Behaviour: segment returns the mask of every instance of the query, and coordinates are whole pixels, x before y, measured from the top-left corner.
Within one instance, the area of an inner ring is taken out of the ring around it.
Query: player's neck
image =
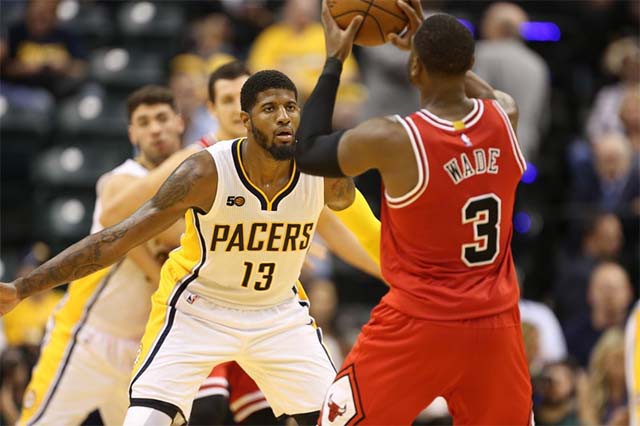
[[[219,127],[215,134],[215,137],[217,141],[222,141],[236,139],[240,136],[238,136],[227,131],[221,127]]]
[[[440,79],[431,81],[429,87],[421,91],[421,106],[441,118],[452,121],[459,119],[467,113],[472,106],[470,99],[466,96],[464,83],[463,79]]]
[[[276,191],[288,182],[291,173],[292,163],[293,160],[283,161],[275,160],[266,150],[259,146],[257,142],[248,139],[241,145],[241,152],[243,164],[251,181],[262,188],[267,190],[277,188]]]
[[[158,166],[152,162],[142,154],[140,154],[134,158],[135,161],[142,165],[145,169],[150,170],[151,170]]]

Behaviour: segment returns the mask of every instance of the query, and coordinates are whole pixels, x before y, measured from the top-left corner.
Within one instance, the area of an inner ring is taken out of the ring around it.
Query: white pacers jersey
[[[156,283],[148,283],[144,274],[133,261],[126,258],[121,262],[114,265],[111,270],[103,279],[96,297],[88,313],[87,323],[103,331],[119,337],[130,339],[138,339],[142,336],[151,306],[150,298],[155,288]],[[99,232],[103,227],[99,219],[102,211],[101,198],[101,193],[105,180],[109,177],[115,175],[129,175],[139,177],[147,176],[148,172],[142,165],[132,159],[128,159],[119,166],[102,176],[98,181],[96,188],[97,195],[94,212],[91,233]]]
[[[290,181],[269,201],[262,191],[250,181],[242,162],[241,149],[244,138],[231,141],[222,141],[206,149],[212,156],[217,167],[218,183],[214,202],[208,214],[188,213],[197,232],[186,232],[182,242],[182,250],[196,245],[200,247],[199,269],[196,278],[187,286],[190,292],[225,306],[242,309],[257,309],[276,305],[294,297],[296,283],[315,230],[315,226],[324,204],[324,178],[299,173],[294,163]],[[200,241],[190,241],[189,235],[197,236]],[[169,261],[179,261],[179,255]]]

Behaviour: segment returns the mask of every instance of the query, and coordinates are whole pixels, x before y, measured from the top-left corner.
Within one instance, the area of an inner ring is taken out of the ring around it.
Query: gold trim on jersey
[[[232,145],[232,153],[233,161],[240,179],[246,188],[257,197],[260,202],[262,210],[276,211],[279,204],[285,197],[293,191],[300,177],[300,173],[294,160],[292,163],[292,168],[290,177],[286,185],[270,200],[260,187],[254,184],[250,179],[243,163],[241,149],[242,144],[247,138],[242,138],[235,141]]]
[[[199,228],[199,220],[195,211],[191,209],[185,213],[185,231],[181,239],[181,244],[180,248],[170,253],[169,258],[162,267],[160,281],[158,289],[152,296],[152,305],[150,314],[131,375],[132,379],[130,390],[131,397],[131,387],[135,381],[142,373],[162,344],[173,323],[175,312],[175,306],[180,296],[189,283],[198,276],[199,269],[205,264],[207,248]]]

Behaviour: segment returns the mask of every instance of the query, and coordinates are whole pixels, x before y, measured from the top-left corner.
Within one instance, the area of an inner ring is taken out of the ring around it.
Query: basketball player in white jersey
[[[193,396],[213,365],[235,359],[254,379],[265,394],[276,415],[293,415],[300,424],[315,424],[324,394],[336,373],[304,302],[299,298],[296,282],[319,215],[325,204],[334,209],[344,209],[354,201],[354,186],[350,179],[317,178],[299,173],[292,158],[295,151],[295,134],[300,116],[295,85],[283,73],[263,70],[249,78],[241,90],[242,120],[247,130],[247,138],[221,142],[190,157],[177,168],[151,200],[123,222],[85,238],[24,277],[10,283],[0,283],[0,313],[7,312],[23,298],[73,279],[77,279],[113,264],[129,250],[167,228],[184,215],[187,227],[179,249],[172,252],[162,269],[160,287],[152,298],[152,309],[130,385],[130,404],[125,425],[157,425],[184,424],[189,417]]]
[[[98,410],[106,425],[122,425],[128,404],[127,389],[134,360],[151,306],[150,298],[157,285],[161,264],[147,246],[143,245],[133,250],[116,265],[101,270],[70,284],[68,292],[52,317],[39,359],[25,394],[19,425],[79,425],[93,410]],[[180,139],[184,126],[182,120],[176,111],[173,96],[169,89],[155,86],[146,86],[135,92],[128,99],[130,140],[139,153],[99,179],[96,189],[97,195],[91,232],[97,232],[104,228],[99,219],[103,203],[108,200],[133,177],[142,177],[181,147]]]
[[[114,197],[104,204],[101,217],[103,223],[109,225],[119,222],[152,197],[167,177],[186,157],[209,147],[219,141],[239,138],[247,133],[241,118],[240,94],[242,86],[251,75],[243,61],[233,61],[220,67],[211,74],[208,83],[209,111],[219,124],[218,129],[174,154],[161,165],[146,175],[132,180]],[[221,424],[229,408],[233,413],[234,420],[246,424],[275,424],[275,419],[263,395],[254,382],[236,366],[220,364],[211,373],[203,383],[194,400],[191,421],[197,424]],[[379,224],[360,193],[356,202],[348,209],[339,213],[339,217],[325,207],[318,221],[317,232],[332,252],[351,265],[379,278],[378,256]]]
[[[175,168],[189,156],[209,147],[219,141],[240,138],[247,134],[241,118],[240,94],[242,86],[251,75],[243,61],[234,61],[220,67],[211,74],[208,83],[208,107],[211,114],[219,123],[218,130],[205,136],[175,153],[160,165],[145,176],[132,179],[113,197],[104,203],[100,219],[105,226],[110,226],[122,221],[153,196]],[[353,205],[349,208],[337,213],[325,208],[319,219],[318,233],[331,251],[347,263],[371,275],[381,279],[379,268],[379,243],[380,225],[362,195],[356,189],[356,199]]]

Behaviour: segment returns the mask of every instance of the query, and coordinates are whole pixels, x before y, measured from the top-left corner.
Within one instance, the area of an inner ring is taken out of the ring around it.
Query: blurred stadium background
[[[618,421],[627,399],[615,392],[621,375],[606,361],[619,354],[622,342],[613,336],[623,324],[638,293],[639,272],[640,162],[640,2],[611,0],[496,2],[490,1],[422,1],[427,13],[443,11],[457,16],[478,39],[475,70],[495,87],[513,94],[522,109],[519,136],[529,167],[520,185],[514,223],[513,247],[523,293],[523,327],[536,390],[538,424],[570,424],[545,421],[545,410],[557,399],[572,405],[577,424],[585,424],[590,406],[598,407],[596,424]],[[278,68],[294,78],[303,99],[313,87],[324,60],[324,42],[318,20],[318,3],[311,0],[129,1],[71,0],[0,1],[0,195],[1,209],[0,280],[10,281],[89,232],[97,178],[133,154],[127,135],[125,96],[145,83],[166,84],[173,89],[188,126],[184,140],[186,144],[215,129],[216,123],[205,110],[207,76],[214,68],[233,58],[246,59],[251,69]],[[347,69],[334,121],[336,127],[349,127],[370,116],[413,111],[418,101],[405,76],[406,55],[390,46],[356,49],[353,62]],[[385,286],[330,257],[316,260],[304,274],[313,302],[338,353],[347,351],[371,308],[385,292]],[[34,301],[21,318],[4,320],[1,392],[9,392],[19,407],[20,391],[42,336],[42,326],[59,293]],[[376,212],[380,201],[377,175],[368,173],[357,181]],[[4,422],[11,423],[7,403],[0,403]],[[582,367],[590,374],[585,385],[576,374]],[[608,388],[605,399],[589,400],[600,389]],[[564,380],[571,386],[566,395],[555,388]]]

